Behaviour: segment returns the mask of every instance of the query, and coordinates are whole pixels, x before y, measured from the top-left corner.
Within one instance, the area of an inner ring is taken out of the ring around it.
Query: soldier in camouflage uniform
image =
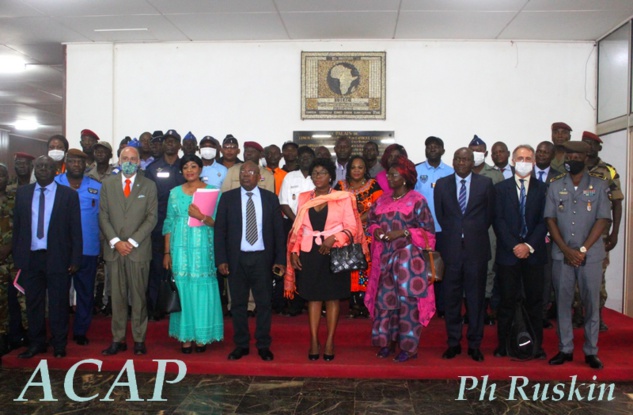
[[[587,158],[587,167],[589,172],[598,175],[608,181],[609,189],[609,197],[611,201],[612,218],[611,233],[609,227],[607,227],[602,237],[605,246],[606,254],[602,264],[602,279],[600,295],[600,331],[604,331],[608,330],[608,326],[604,322],[602,316],[602,310],[606,302],[607,296],[605,280],[606,270],[609,264],[609,251],[613,249],[617,243],[622,213],[622,202],[624,197],[620,184],[619,175],[614,167],[599,158],[599,152],[601,151],[603,142],[596,134],[587,131],[583,132],[582,141],[586,143],[590,146],[590,151]],[[578,286],[576,286],[574,301],[574,318],[573,322],[574,328],[582,327],[584,321]]]

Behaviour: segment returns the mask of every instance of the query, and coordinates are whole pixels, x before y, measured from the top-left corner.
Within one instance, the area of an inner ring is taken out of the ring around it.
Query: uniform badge
[[[421,174],[420,179],[422,183],[426,183],[428,180],[428,175],[422,175]]]
[[[587,204],[587,211],[590,212],[591,212],[592,208],[591,203],[591,201],[588,201]]]
[[[221,173],[219,172],[217,173],[218,177],[221,177]]]
[[[92,194],[98,194],[98,190],[93,188],[88,188],[88,192]]]

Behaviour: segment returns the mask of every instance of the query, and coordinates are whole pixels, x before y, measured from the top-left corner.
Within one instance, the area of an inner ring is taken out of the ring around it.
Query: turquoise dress
[[[170,234],[170,248],[173,274],[179,293],[182,311],[170,314],[169,336],[177,339],[182,342],[195,342],[199,344],[205,344],[223,340],[224,326],[214,256],[214,233],[213,228],[208,226],[194,227],[188,226],[188,208],[194,196],[185,194],[181,185],[171,190],[168,202],[167,215],[163,228],[163,235]],[[212,189],[216,187],[209,185],[205,188]]]

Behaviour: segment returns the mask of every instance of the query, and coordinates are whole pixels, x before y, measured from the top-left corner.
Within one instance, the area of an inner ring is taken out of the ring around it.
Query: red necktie
[[[126,198],[130,196],[131,190],[130,185],[131,181],[130,179],[126,179],[125,182],[124,194]]]

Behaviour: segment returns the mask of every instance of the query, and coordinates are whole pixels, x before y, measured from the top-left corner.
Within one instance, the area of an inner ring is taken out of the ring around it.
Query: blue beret
[[[477,146],[482,145],[486,146],[486,143],[480,138],[476,135],[474,135],[473,139],[470,141],[469,146]]]
[[[197,140],[195,136],[190,131],[184,136],[183,140],[193,140],[197,145]]]
[[[134,138],[128,142],[127,145],[127,146],[137,148],[137,149],[140,148],[140,143],[137,138]]]

